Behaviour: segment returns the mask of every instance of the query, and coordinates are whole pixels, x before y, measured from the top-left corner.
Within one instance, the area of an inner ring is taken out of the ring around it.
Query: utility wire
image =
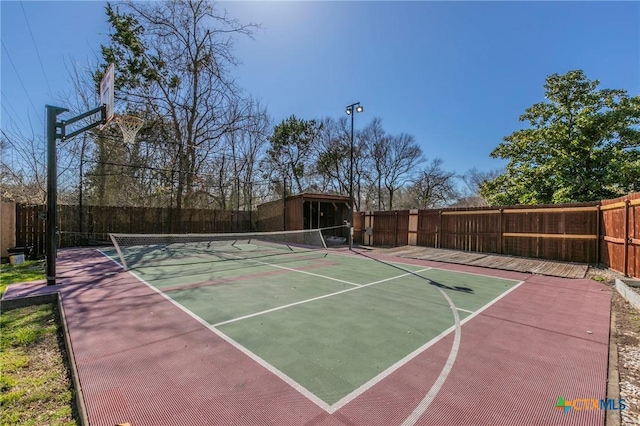
[[[19,120],[17,118],[19,115],[13,106],[11,101],[8,98],[4,92],[3,91],[1,95],[4,99],[2,102],[2,106],[13,121],[16,122]],[[11,115],[9,111],[8,112],[7,106],[11,109],[12,113]]]
[[[20,3],[25,19],[31,38],[33,44],[37,55],[37,57],[47,85],[49,89],[49,94],[53,96],[53,92],[49,83],[41,57],[31,29],[31,28],[22,0]]]
[[[44,126],[44,122],[41,115],[37,113],[37,110],[25,86],[24,82],[23,82],[10,54],[4,43],[1,39],[0,42],[12,66],[21,85],[29,102],[33,108],[34,111],[39,118],[42,125]]]

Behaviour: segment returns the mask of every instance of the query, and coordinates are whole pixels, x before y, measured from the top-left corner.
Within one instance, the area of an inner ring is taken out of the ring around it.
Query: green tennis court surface
[[[516,281],[402,264],[389,264],[367,258],[313,251],[301,250],[288,253],[255,253],[248,257],[235,256],[232,252],[210,254],[208,258],[203,253],[182,260],[166,261],[132,268],[133,273],[229,338],[244,350],[253,354],[266,366],[290,383],[294,382],[305,389],[316,402],[331,406],[367,387],[369,382],[452,327],[455,322],[452,308],[442,293],[450,297],[460,318],[464,319],[516,285]],[[114,251],[106,251],[113,259],[118,258]]]

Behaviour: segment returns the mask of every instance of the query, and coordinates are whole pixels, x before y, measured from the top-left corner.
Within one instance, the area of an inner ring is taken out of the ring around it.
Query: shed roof
[[[299,198],[303,198],[303,200],[325,201],[329,201],[348,202],[349,200],[349,196],[337,195],[338,194],[316,193],[310,193],[304,192],[299,194],[288,196],[287,195],[286,200],[294,199]]]

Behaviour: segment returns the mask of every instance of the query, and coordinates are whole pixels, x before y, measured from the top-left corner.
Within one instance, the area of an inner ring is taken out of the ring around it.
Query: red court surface
[[[609,288],[591,280],[571,280],[403,258],[403,262],[455,271],[464,271],[523,281],[521,285],[475,316],[332,413],[326,411],[164,297],[93,249],[69,249],[58,252],[58,286],[48,287],[38,284],[10,286],[4,298],[22,297],[49,291],[60,291],[87,418],[90,425],[114,425],[127,422],[135,425],[574,425],[604,425],[604,409],[572,409],[566,412],[555,407],[559,397],[569,400],[584,398],[599,400],[606,397],[610,302]],[[376,256],[390,261],[396,258]]]

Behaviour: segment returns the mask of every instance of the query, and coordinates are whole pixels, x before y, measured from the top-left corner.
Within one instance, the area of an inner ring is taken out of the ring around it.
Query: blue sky
[[[305,119],[342,116],[346,105],[360,100],[366,111],[356,116],[356,130],[375,117],[382,117],[384,129],[393,134],[406,133],[414,135],[428,158],[443,158],[445,169],[463,173],[473,167],[486,171],[506,164],[488,156],[504,137],[525,126],[517,120],[527,107],[542,101],[545,76],[582,68],[589,79],[601,81],[600,88],[626,89],[633,97],[640,93],[640,2],[248,2],[221,2],[217,3],[242,22],[262,23],[253,40],[240,38],[235,52],[242,64],[232,72],[246,92],[262,100],[277,123],[292,114]],[[1,122],[4,129],[17,129],[44,137],[44,104],[58,105],[71,88],[67,67],[88,68],[109,34],[102,1],[57,2],[1,1]]]

